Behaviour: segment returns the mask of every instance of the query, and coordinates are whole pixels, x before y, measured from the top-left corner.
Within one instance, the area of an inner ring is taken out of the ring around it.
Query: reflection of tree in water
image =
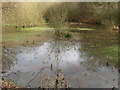
[[[60,74],[61,72],[60,68],[59,68],[59,64],[60,64],[61,60],[59,56],[61,51],[61,44],[60,44],[60,40],[59,40],[60,38],[56,38],[53,49],[52,49],[53,51],[52,52],[55,52],[55,62],[56,62],[56,77],[54,81],[50,83],[50,88],[52,83],[53,84],[55,88],[63,88],[64,87],[65,88],[69,87],[67,86],[67,80],[65,80],[64,75]],[[51,68],[52,68],[52,64],[51,64]],[[54,49],[54,50],[53,49]],[[50,54],[49,54],[50,55]]]
[[[2,69],[3,73],[7,70],[9,69],[10,71],[11,66],[13,66],[16,62],[14,64],[14,60],[17,61],[15,57],[15,55],[14,51],[11,50],[13,49],[3,49],[2,54]]]
[[[48,54],[49,57],[50,55],[54,54],[56,65],[56,70],[54,71],[56,75],[56,77],[53,82],[50,83],[50,86],[52,84],[53,85],[54,83],[54,86],[51,87],[60,88],[68,88],[69,87],[67,83],[69,82],[65,79],[65,75],[67,74],[63,74],[60,67],[59,68],[60,64],[61,63],[65,61],[62,61],[62,54],[66,55],[66,51],[69,51],[70,49],[77,50],[78,46],[79,48],[79,43],[77,46],[75,42],[71,41],[71,42],[68,40],[65,41],[58,37],[56,39],[55,37],[55,42],[51,44],[52,49],[51,50]],[[53,66],[51,63],[51,68],[53,68]],[[68,52],[67,54],[69,54]],[[66,57],[65,59],[67,59]]]
[[[8,55],[7,56],[8,58],[12,60],[14,59],[9,58],[10,57],[8,56],[13,57],[11,56],[13,54],[15,58],[16,54],[15,50],[16,51],[19,53],[19,49],[22,50],[21,52],[23,56],[21,56],[22,58],[21,60],[17,60],[16,65],[17,63],[18,65],[23,58],[23,62],[24,60],[28,60],[27,57],[29,57],[30,57],[31,53],[35,54],[34,55],[33,57],[31,55],[31,59],[33,58],[33,60],[37,58],[39,58],[39,59],[36,60],[40,61],[42,66],[38,66],[40,67],[39,71],[35,72],[30,75],[32,75],[32,79],[31,77],[29,82],[28,80],[25,86],[28,87],[32,87],[32,83],[37,79],[38,82],[39,82],[40,79],[40,84],[38,83],[35,83],[39,86],[36,87],[47,88],[45,87],[54,88],[67,88],[68,86],[67,84],[68,82],[65,77],[65,76],[69,74],[70,73],[64,74],[64,72],[62,72],[62,68],[61,65],[65,63],[66,65],[66,61],[63,60],[67,60],[70,59],[68,54],[69,54],[69,50],[71,52],[77,49],[76,43],[75,42],[71,42],[68,40],[66,40],[66,41],[60,38],[55,38],[54,42],[50,43],[44,43],[42,46],[38,47],[37,48],[37,49],[32,47],[33,48],[28,48],[24,50],[23,49],[22,51],[23,47],[18,49],[18,50],[14,49],[8,49],[7,53],[11,55]],[[9,74],[12,76],[13,75],[17,76],[16,79],[12,80],[17,84],[18,83],[20,78],[23,78],[20,75],[26,74],[22,71],[14,71],[17,69],[11,69],[10,71],[14,72]],[[25,54],[27,55],[25,56],[28,56],[24,58],[24,55]],[[70,53],[70,57],[71,55],[72,54],[74,53]],[[11,51],[12,50],[13,53],[12,54]],[[41,57],[42,59],[41,61],[40,59]],[[40,50],[37,50],[38,48]],[[14,67],[14,65],[11,66]],[[43,49],[43,53],[42,51]],[[25,51],[25,53],[23,52]],[[67,54],[67,58],[66,56]],[[13,61],[12,63],[14,63]],[[64,64],[63,66],[65,66]],[[10,79],[12,79],[11,77]],[[39,57],[40,55],[40,58]]]
[[[31,82],[37,77],[39,77],[40,74],[40,88],[46,87],[51,88],[66,88],[68,87],[67,82],[67,81],[64,77],[64,76],[61,72],[61,70],[59,66],[59,65],[61,62],[61,60],[62,58],[60,53],[63,52],[64,52],[69,49],[68,43],[62,42],[63,41],[59,39],[61,38],[55,38],[55,42],[49,45],[47,49],[48,51],[49,52],[45,53],[46,56],[44,57],[49,57],[49,61],[50,59],[54,62],[56,63],[54,65],[52,62],[50,66],[46,66],[40,69],[38,73],[33,77],[35,78],[33,78],[27,83],[26,87],[29,87]],[[46,77],[43,75],[44,71],[48,70],[47,69],[52,71],[54,73],[55,77],[51,78],[53,77]],[[48,84],[48,85],[45,86],[43,83],[45,83],[47,80]],[[65,47],[67,46],[68,48]],[[53,58],[50,58],[51,57]]]

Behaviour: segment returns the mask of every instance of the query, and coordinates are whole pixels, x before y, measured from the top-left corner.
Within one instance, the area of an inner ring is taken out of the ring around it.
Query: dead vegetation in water
[[[20,87],[16,85],[12,82],[7,82],[4,80],[0,79],[0,83],[2,84],[0,88],[2,88],[4,90],[5,89],[6,90],[8,88],[20,88]]]
[[[54,80],[50,82],[46,88],[69,88],[67,84],[67,79],[66,81],[63,75],[59,75],[59,76],[54,79]],[[15,85],[16,84],[12,82],[8,82],[4,80],[0,79],[0,83],[2,84],[0,88],[3,88],[1,89],[6,90],[12,88],[12,89],[25,88],[23,87],[22,87]],[[43,88],[43,86],[39,86],[41,87],[35,87],[38,88]],[[31,87],[24,87],[26,88],[30,88]]]

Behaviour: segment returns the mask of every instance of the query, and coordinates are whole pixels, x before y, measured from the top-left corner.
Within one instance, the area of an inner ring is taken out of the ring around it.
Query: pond
[[[107,88],[118,87],[118,76],[117,59],[116,61],[118,49],[117,44],[117,33],[110,32],[101,30],[102,31],[96,30],[98,31],[91,31],[73,32],[69,32],[72,34],[72,38],[56,37],[53,36],[53,32],[51,31],[42,31],[38,32],[36,31],[27,33],[23,32],[12,33],[5,35],[3,35],[3,47],[4,45],[3,52],[3,70],[2,77],[9,82],[13,82],[17,85],[23,87],[44,87],[44,88],[48,87],[53,88],[53,87],[62,88],[66,87],[77,88]],[[23,37],[17,37],[20,33]],[[15,36],[18,39],[16,40]]]

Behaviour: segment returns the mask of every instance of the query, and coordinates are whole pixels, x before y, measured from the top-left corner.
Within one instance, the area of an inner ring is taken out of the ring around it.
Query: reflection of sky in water
[[[70,50],[68,51],[64,52],[66,53],[62,53],[63,58],[64,62],[66,60],[70,62],[75,63],[79,60],[80,56],[79,58],[79,52],[74,50]]]
[[[38,47],[32,48],[27,48],[22,51],[22,52],[17,54],[17,58],[20,62],[24,62],[23,64],[27,63],[27,66],[26,67],[32,66],[30,65],[30,61],[33,63],[31,63],[33,66],[35,62],[37,66],[38,65],[39,68],[41,64],[42,67],[41,63],[44,62],[46,62],[48,63],[45,64],[54,64],[52,65],[56,64],[56,61],[58,57],[59,63],[61,63],[62,66],[66,66],[69,64],[67,63],[76,64],[82,60],[83,60],[80,56],[80,51],[79,53],[78,48],[76,45],[75,47],[71,46],[71,48],[69,45],[69,49],[67,46],[64,46],[63,48],[60,46],[55,46],[53,49],[53,45],[49,43],[44,43],[43,45]],[[55,52],[58,50],[59,50],[60,48],[60,53]],[[20,64],[22,63],[17,63]],[[75,48],[77,49],[74,49]],[[50,61],[48,62],[47,61]]]
[[[84,61],[86,62],[87,60],[81,57],[81,53],[79,50],[80,46],[77,43],[73,45],[67,44],[69,45],[64,45],[64,43],[44,43],[43,45],[36,47],[23,47],[21,52],[16,55],[17,60],[18,58],[17,64],[12,67],[11,66],[11,71],[19,71],[23,73],[21,74],[15,74],[16,77],[18,75],[19,77],[17,81],[18,85],[23,85],[23,86],[35,76],[39,71],[41,69],[44,67],[51,67],[51,63],[53,67],[53,69],[52,70],[48,69],[45,69],[43,75],[43,76],[47,77],[48,76],[55,77],[55,75],[52,71],[56,71],[57,65],[57,61],[59,64],[59,69],[61,69],[61,73],[64,74],[65,74],[66,79],[70,80],[69,81],[68,84],[73,87],[78,87],[79,85],[82,87],[111,87],[114,85],[118,86],[117,85],[117,72],[116,68],[114,72],[112,72],[111,68],[109,68],[103,67],[98,70],[100,71],[92,72],[88,71],[84,65],[80,63],[82,62],[80,61]],[[35,79],[32,84],[33,86],[39,83],[40,81],[40,79]],[[12,76],[10,77],[8,77],[14,81],[17,79],[14,79],[14,75],[10,75]],[[88,61],[87,66],[88,65],[91,65]],[[116,81],[112,81],[115,77]],[[56,51],[60,50],[60,52],[59,53]],[[78,79],[81,81],[79,83]],[[91,63],[94,64],[95,64],[95,62]],[[40,76],[36,77],[39,78]],[[87,76],[84,75],[86,74]],[[83,80],[80,79],[85,79]],[[57,60],[58,57],[58,61]],[[38,83],[36,83],[37,81]],[[22,83],[23,82],[25,83]],[[106,83],[107,82],[109,83]]]

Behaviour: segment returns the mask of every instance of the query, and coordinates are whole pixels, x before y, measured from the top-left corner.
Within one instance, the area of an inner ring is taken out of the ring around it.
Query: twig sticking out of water
[[[27,88],[31,82],[44,70],[45,69],[50,67],[45,67],[41,69],[40,70],[37,74],[36,74],[34,78],[30,80],[26,86]]]
[[[59,76],[55,78],[52,82],[49,83],[48,88],[68,88],[67,81],[67,79],[66,81],[63,75],[59,75]]]

